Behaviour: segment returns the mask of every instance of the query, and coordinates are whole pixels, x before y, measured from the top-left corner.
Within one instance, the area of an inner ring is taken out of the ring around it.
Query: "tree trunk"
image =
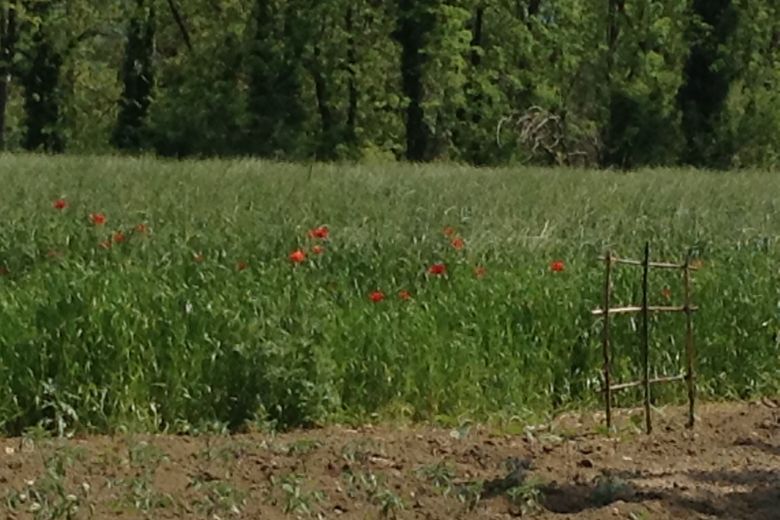
[[[186,45],[189,51],[192,51],[193,49],[191,38],[189,32],[179,9],[174,0],[168,0],[169,9],[179,30]]]
[[[730,0],[694,0],[693,9],[703,22],[713,29],[705,35],[699,37],[692,47],[684,69],[684,83],[678,94],[678,103],[682,113],[682,125],[687,145],[685,158],[688,163],[699,166],[717,166],[718,156],[727,154],[728,150],[716,144],[716,119],[722,110],[730,89],[731,73],[726,67],[718,69],[716,65],[720,57],[720,48],[735,31],[737,24],[736,13]]]
[[[6,68],[2,67],[0,70],[0,151],[5,150],[6,146],[5,130],[6,126],[6,115],[9,91],[10,76],[6,70],[1,70]]]
[[[479,51],[483,45],[483,23],[485,7],[481,5],[476,10],[472,30],[472,35],[471,46],[472,50],[471,57],[471,62],[474,67],[480,66],[481,60],[481,55]]]
[[[354,31],[354,13],[353,8],[351,5],[346,12],[345,27],[348,34],[347,48],[348,86],[348,102],[346,126],[346,133],[345,137],[349,145],[356,145],[357,133],[356,125],[358,106],[358,97],[356,73],[357,62]]]
[[[485,98],[482,94],[478,79],[482,60],[484,25],[485,6],[481,4],[476,7],[470,26],[471,38],[469,60],[472,70],[464,84],[464,95],[467,103],[457,109],[456,114],[458,125],[454,128],[452,137],[454,145],[461,152],[461,157],[473,164],[484,164],[484,148],[483,143],[476,143],[472,136],[472,129],[479,126],[482,120]]]
[[[0,151],[6,149],[6,116],[9,94],[11,78],[12,65],[17,37],[16,9],[15,5],[0,9]]]
[[[420,3],[413,0],[401,0],[400,7],[398,26],[395,36],[402,48],[401,59],[402,89],[408,100],[406,119],[406,159],[412,161],[422,161],[428,159],[431,136],[430,131],[425,122],[423,105],[424,99],[423,72],[426,62],[423,50],[426,35],[432,29],[434,21],[431,15],[418,7]]]
[[[63,60],[61,56],[53,46],[45,32],[45,25],[41,25],[36,31],[33,37],[32,59],[28,69],[21,77],[21,81],[24,88],[24,109],[26,116],[27,129],[23,143],[24,148],[31,151],[42,150],[49,152],[60,153],[64,151],[65,144],[60,125],[60,99],[59,90],[60,74]]]
[[[319,63],[319,59],[321,52],[319,46],[315,44],[314,51],[314,62],[311,68],[315,89],[315,95],[321,122],[321,137],[319,140],[319,149],[316,156],[320,159],[333,159],[335,156],[335,145],[339,142],[335,118],[329,102],[328,85],[325,77]]]
[[[529,17],[532,17],[538,14],[541,6],[541,0],[531,0],[528,5],[528,13]]]
[[[614,162],[613,151],[613,138],[612,123],[616,106],[614,97],[612,77],[614,65],[614,58],[616,50],[619,33],[619,28],[617,16],[621,8],[620,0],[608,0],[607,26],[606,29],[606,48],[604,85],[604,89],[606,100],[607,114],[607,118],[601,133],[602,148],[599,160],[600,166],[610,166]]]
[[[288,5],[286,9],[280,10],[276,3],[268,0],[256,0],[254,8],[254,30],[252,46],[248,58],[248,109],[249,121],[247,131],[249,152],[263,156],[283,156],[294,158],[303,151],[308,144],[305,133],[306,111],[301,94],[303,81],[301,64],[304,56],[304,45],[296,31],[301,23],[303,15],[297,12],[294,5]]]
[[[116,125],[112,137],[112,144],[122,150],[137,150],[143,147],[142,132],[151,101],[151,94],[154,78],[153,64],[155,24],[153,4],[147,7],[146,0],[137,0],[137,11],[130,20],[125,48],[122,73],[123,89],[120,99]]]

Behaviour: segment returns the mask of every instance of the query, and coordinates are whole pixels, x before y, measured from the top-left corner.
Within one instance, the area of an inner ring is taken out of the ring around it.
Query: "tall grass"
[[[0,156],[0,269],[0,426],[11,435],[38,423],[55,429],[109,432],[119,429],[185,431],[217,424],[238,428],[257,421],[287,427],[333,420],[405,416],[415,419],[536,415],[562,407],[595,403],[599,381],[599,326],[588,312],[599,304],[603,270],[597,259],[608,247],[625,256],[639,256],[645,240],[651,240],[654,258],[680,259],[690,247],[704,267],[695,277],[696,327],[701,392],[711,397],[741,397],[778,391],[780,317],[779,176],[768,173],[710,173],[680,170],[619,173],[519,169],[481,170],[455,166],[298,166],[252,161],[167,162],[145,159],[20,157]],[[682,317],[662,316],[652,323],[654,372],[678,372],[682,366]],[[618,375],[624,380],[638,375],[638,344],[634,321],[620,317],[615,323]],[[308,230],[321,224],[331,229],[323,253],[295,266],[287,257],[295,249],[312,250]],[[616,273],[615,300],[620,303],[638,302],[639,272],[624,267]],[[681,301],[681,281],[671,273],[653,273],[654,299]],[[442,230],[451,225],[467,247],[456,251]],[[680,399],[683,388],[658,389],[658,400]],[[105,250],[98,245],[122,229],[127,239]],[[437,261],[447,264],[447,277],[428,275],[427,268]],[[87,217],[103,211],[108,222],[96,227]],[[387,296],[378,304],[368,298],[375,289]],[[565,261],[564,272],[551,272],[553,260]],[[60,197],[70,205],[62,211],[51,206]],[[396,297],[402,289],[412,293],[408,302]],[[485,277],[474,276],[476,265],[486,268]],[[148,225],[148,232],[133,231],[138,224]]]

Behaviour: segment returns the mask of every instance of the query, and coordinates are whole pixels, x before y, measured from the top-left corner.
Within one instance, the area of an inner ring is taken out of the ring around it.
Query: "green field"
[[[256,161],[165,162],[150,159],[64,158],[0,155],[0,427],[11,435],[38,424],[57,430],[111,432],[121,429],[182,432],[224,427],[263,426],[290,427],[332,421],[398,418],[455,422],[467,419],[526,420],[571,406],[598,406],[600,326],[589,314],[599,303],[603,273],[597,257],[610,247],[623,256],[638,257],[649,239],[656,259],[681,260],[690,247],[703,268],[695,275],[696,327],[700,393],[709,398],[743,397],[780,390],[780,246],[780,177],[775,173],[713,173],[679,170],[622,173],[528,169],[474,169],[453,165],[297,166]],[[683,317],[665,315],[652,322],[653,372],[678,372],[683,365]],[[615,321],[616,373],[623,380],[638,375],[637,322],[623,316]],[[661,272],[650,278],[655,303],[682,302],[679,273]],[[638,302],[641,273],[628,267],[615,273],[615,303]],[[684,399],[683,386],[658,388],[659,403]],[[317,226],[329,227],[326,240],[307,236]],[[288,256],[300,248],[308,256],[297,265]],[[427,272],[436,263],[446,264],[445,276]],[[621,396],[619,404],[636,403],[637,393]],[[106,215],[102,226],[89,220],[93,212]],[[452,247],[455,236],[463,238],[464,249]],[[371,301],[373,291],[383,291],[383,301]],[[550,269],[555,261],[563,261],[563,272]],[[65,199],[67,208],[54,208],[56,199]]]

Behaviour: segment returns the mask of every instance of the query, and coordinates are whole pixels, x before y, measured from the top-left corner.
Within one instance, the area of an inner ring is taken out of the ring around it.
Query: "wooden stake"
[[[691,291],[691,284],[690,267],[691,253],[689,250],[683,271],[684,291],[684,303],[686,318],[686,378],[689,404],[688,419],[688,427],[693,428],[695,421],[695,385],[694,362],[695,355],[693,337],[693,311],[691,301],[692,296]]]
[[[666,262],[649,262],[649,266],[652,268],[679,269],[683,268],[685,266],[683,264],[679,264]],[[642,267],[644,264],[644,262],[640,260],[627,259],[616,257],[612,257],[612,264],[620,264],[637,266]],[[698,269],[694,266],[689,266],[690,271],[695,271]]]
[[[648,241],[645,246],[643,266],[642,297],[642,327],[641,334],[643,365],[643,372],[644,400],[646,429],[646,433],[650,434],[652,430],[650,411],[650,378],[649,355],[649,311],[648,298],[649,288],[650,246]]]
[[[611,286],[612,254],[608,251],[605,258],[605,280],[603,292],[603,305],[602,309],[604,314],[603,325],[603,356],[604,360],[603,371],[605,403],[607,431],[611,432],[612,423],[611,418],[611,404],[612,399],[611,394],[610,353],[610,306]]]
[[[649,383],[652,384],[666,383],[686,380],[686,374],[680,374],[682,375],[670,376],[661,376],[650,379]],[[635,381],[613,385],[612,384],[611,391],[613,392],[645,385],[643,379],[641,381]]]
[[[679,313],[688,311],[695,312],[699,309],[695,306],[690,306],[687,310],[685,306],[648,306],[647,310],[652,313],[659,312],[669,313],[673,312],[677,312]],[[609,314],[615,315],[616,314],[624,314],[641,313],[645,309],[641,306],[627,306],[623,307],[614,307],[609,310]],[[590,312],[594,316],[604,316],[604,309],[597,309]]]

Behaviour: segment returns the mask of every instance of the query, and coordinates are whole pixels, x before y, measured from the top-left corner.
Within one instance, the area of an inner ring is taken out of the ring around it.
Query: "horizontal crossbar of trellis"
[[[648,267],[671,269],[684,269],[686,268],[692,271],[697,271],[699,267],[689,264],[683,264],[664,262],[649,262]],[[643,266],[643,262],[638,260],[626,259],[612,256],[609,261],[614,264],[620,264],[638,266]],[[606,261],[605,257],[599,257],[599,260]]]
[[[685,374],[674,376],[663,376],[654,378],[649,380],[647,384],[657,384],[681,381],[688,379]],[[637,387],[643,385],[645,381],[635,381],[631,382],[623,383],[610,386],[610,391],[617,391]],[[600,391],[604,392],[605,388]]]
[[[698,311],[698,306],[692,306],[688,307],[682,306],[648,306],[648,312],[686,312],[690,310],[692,312]],[[626,306],[624,307],[616,307],[610,308],[608,312],[610,315],[619,314],[641,313],[644,307],[638,306]],[[591,311],[593,316],[602,316],[605,314],[604,309],[596,309]]]

